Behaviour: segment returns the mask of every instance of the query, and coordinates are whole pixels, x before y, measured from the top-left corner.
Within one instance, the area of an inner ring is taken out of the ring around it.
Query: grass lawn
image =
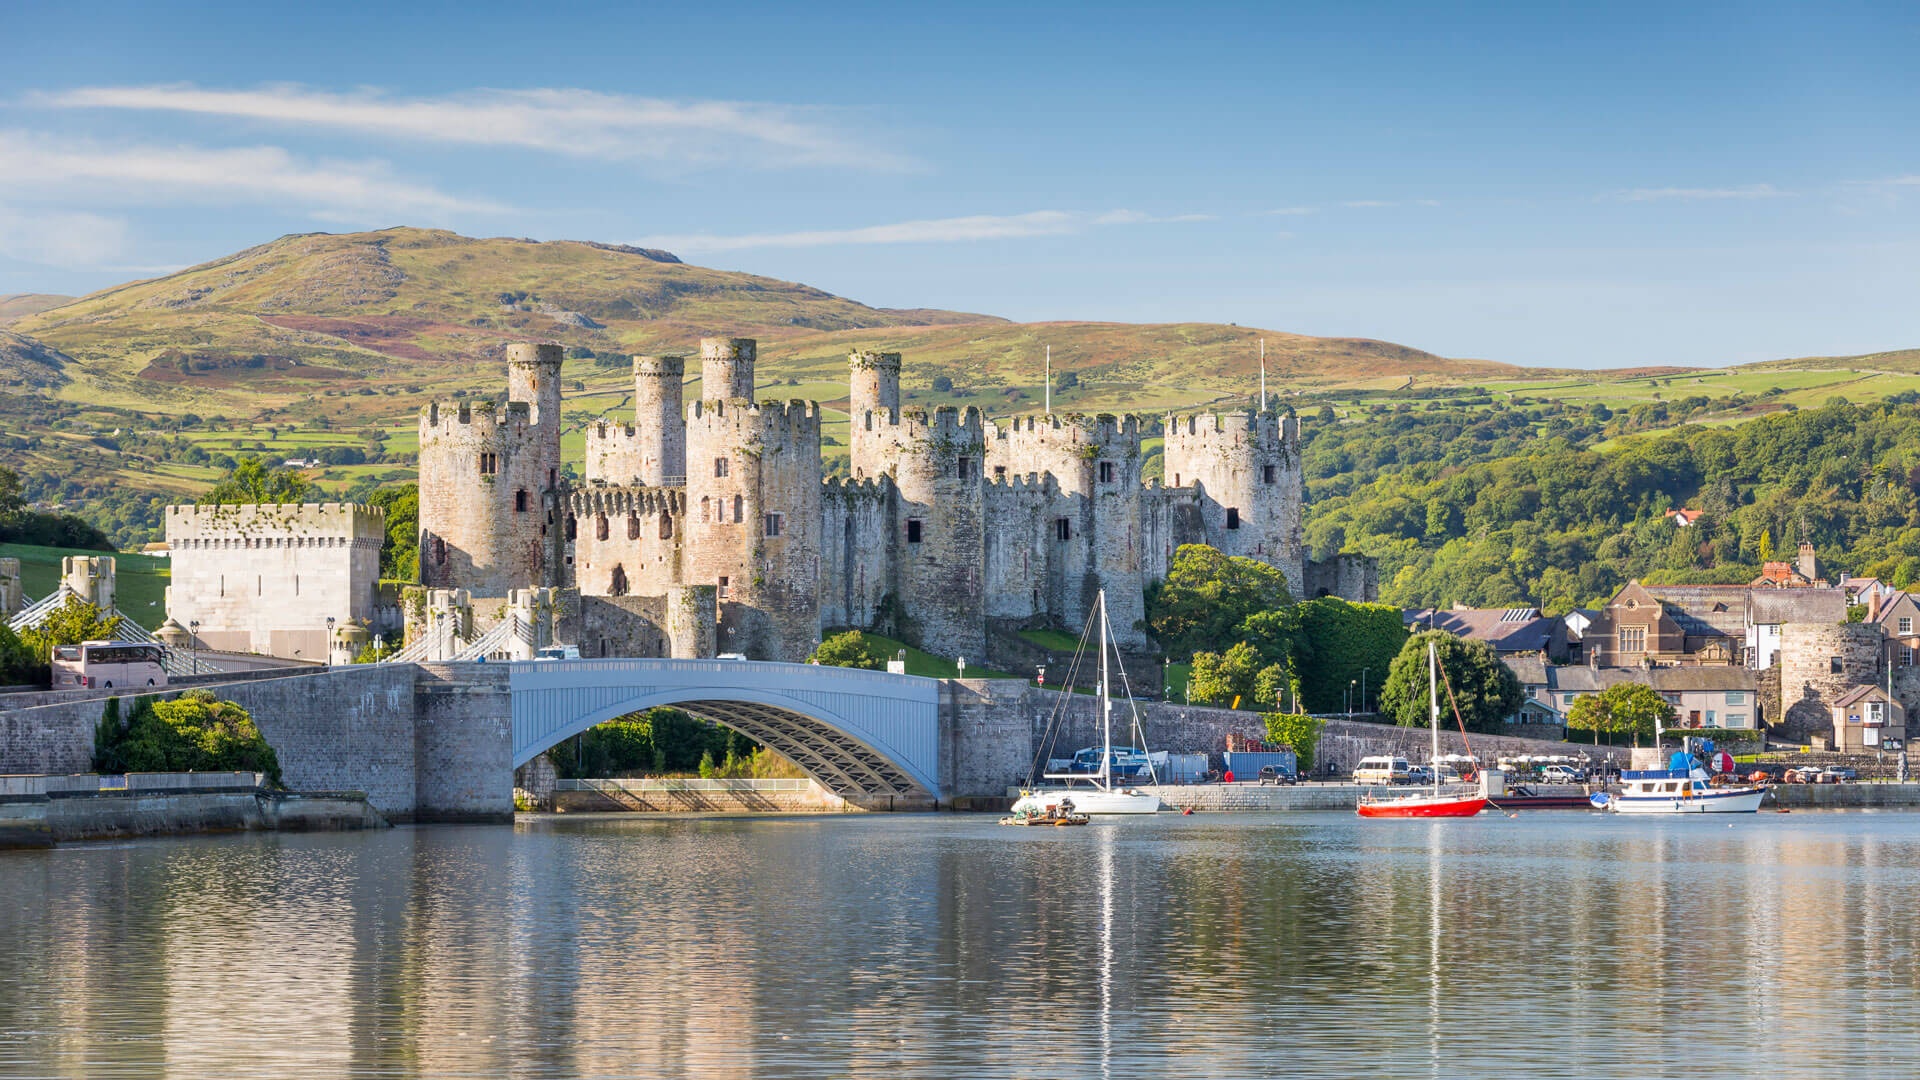
[[[62,558],[68,556],[113,554],[116,559],[117,604],[121,611],[149,630],[157,628],[165,619],[164,594],[171,575],[167,560],[136,554],[114,553],[10,544],[0,544],[0,558],[18,558],[21,562],[23,585],[28,595],[36,599],[42,598],[59,588]]]
[[[875,634],[862,632],[863,640],[872,651],[892,657],[900,650],[906,650],[906,668],[909,675],[937,678],[958,678],[957,665],[954,660],[935,656],[895,640]],[[970,662],[966,673],[969,678],[1019,678],[1013,675],[988,669]]]

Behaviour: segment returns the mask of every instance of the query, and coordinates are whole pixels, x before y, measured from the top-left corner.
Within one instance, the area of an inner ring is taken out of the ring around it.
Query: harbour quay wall
[[[1920,808],[1920,782],[1901,783],[1789,784],[1771,784],[1772,798],[1764,805],[1784,809],[1894,809],[1907,810]]]
[[[389,827],[359,792],[295,793],[269,791],[261,787],[262,776],[250,773],[169,773],[103,777],[97,775],[0,777],[0,848],[47,847],[63,842],[142,836],[233,831],[333,831]]]
[[[1102,733],[1096,697],[1040,688],[1018,680],[945,680],[941,700],[947,747],[943,765],[949,772],[945,788],[956,797],[999,797],[1009,785],[1023,783],[1034,763],[1044,756],[1068,757],[1077,749],[1100,744]],[[1209,754],[1210,767],[1221,768],[1227,734],[1264,739],[1264,723],[1260,713],[1143,700],[1137,703],[1144,741],[1151,750]],[[1363,756],[1397,754],[1425,761],[1432,739],[1428,730],[1329,717],[1315,752],[1315,773],[1345,776]],[[1442,753],[1465,753],[1468,746],[1484,760],[1511,754],[1605,755],[1607,751],[1573,743],[1510,736],[1471,734],[1465,741],[1457,730],[1441,732]],[[1132,744],[1132,716],[1124,702],[1115,702],[1113,720],[1115,744]],[[1059,733],[1048,743],[1048,728],[1056,710],[1062,711]]]

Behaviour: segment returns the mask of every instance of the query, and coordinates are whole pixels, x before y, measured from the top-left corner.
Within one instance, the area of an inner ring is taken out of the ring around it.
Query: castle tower
[[[757,343],[755,339],[741,338],[716,338],[701,339],[702,379],[702,398],[706,400],[754,400]]]
[[[677,356],[635,356],[633,362],[637,440],[637,474],[633,481],[643,486],[660,486],[684,482],[686,474],[686,433],[683,406],[684,358]]]
[[[1267,412],[1249,411],[1173,416],[1167,418],[1164,448],[1165,483],[1172,488],[1192,487],[1197,495],[1206,543],[1230,555],[1249,557],[1281,569],[1295,598],[1306,598],[1300,445],[1297,419]]]
[[[889,436],[875,437],[877,432],[898,421],[901,400],[899,385],[901,358],[900,353],[856,351],[849,354],[851,373],[850,387],[851,465],[855,479],[877,476],[887,471],[890,463],[889,449],[895,441]]]
[[[739,652],[751,658],[796,660],[808,653],[819,636],[820,538],[823,478],[818,406],[804,401],[749,403],[738,399],[691,402],[686,411],[688,465],[682,583],[716,585],[720,612],[717,652]]]
[[[560,537],[554,497],[560,486],[560,348],[552,345],[513,345],[508,348],[509,399],[505,404],[489,400],[430,404],[421,411],[419,440],[420,552],[421,583],[432,587],[465,589],[484,598],[504,598],[514,589],[561,584]]]
[[[1016,417],[1006,428],[996,428],[987,440],[990,477],[996,482],[1024,481],[1030,488],[1050,477],[1054,486],[1046,487],[1041,536],[1032,540],[1047,545],[1045,582],[1038,605],[1064,628],[1078,629],[1094,606],[1097,591],[1105,588],[1115,635],[1124,647],[1144,647],[1145,638],[1135,625],[1144,619],[1144,573],[1140,433],[1138,417],[1109,415],[1037,414]],[[989,560],[1012,558],[1013,552],[988,551]]]
[[[986,450],[984,420],[978,409],[943,407],[929,415],[924,409],[876,409],[863,414],[873,421],[872,431],[857,427],[855,446],[868,452],[868,468],[893,479],[898,491],[895,528],[896,568],[894,594],[909,603],[911,611],[898,629],[909,641],[936,655],[981,658],[985,651],[983,477]]]

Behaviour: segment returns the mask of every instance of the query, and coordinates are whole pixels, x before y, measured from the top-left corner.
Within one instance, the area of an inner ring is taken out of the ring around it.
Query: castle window
[[[700,505],[700,513],[699,518],[703,523],[712,519],[711,505],[711,501],[710,497],[703,496]]]
[[[548,485],[549,489],[553,488],[557,486],[557,470],[550,467],[548,477]]]
[[[516,490],[515,497],[515,512],[522,513],[528,511],[529,500],[528,493],[524,489]]]
[[[722,600],[727,599],[729,592],[729,585],[730,579],[726,576],[722,576],[718,578],[717,587],[717,599]]]
[[[483,475],[493,475],[497,473],[498,469],[497,454],[490,452],[481,452],[479,456],[479,472]]]
[[[918,519],[909,519],[906,524],[906,532],[907,542],[911,544],[918,544],[922,542],[922,521]]]
[[[641,529],[637,515],[630,515],[627,524],[627,538],[631,540],[639,538]]]
[[[1112,483],[1114,480],[1115,472],[1114,463],[1110,461],[1099,461],[1098,466],[1099,482],[1104,483]]]
[[[994,466],[994,473],[995,479],[1005,481],[1007,473],[1007,466]]]
[[[1227,508],[1225,528],[1229,530],[1237,530],[1240,526],[1240,516],[1237,508]]]
[[[659,528],[658,533],[660,539],[671,539],[674,533],[672,516],[668,513],[662,512],[659,519]]]
[[[1830,657],[1830,674],[1843,674],[1843,666],[1842,657]]]
[[[565,536],[566,540],[571,541],[577,539],[577,519],[574,515],[569,515],[566,521]]]
[[[609,537],[609,522],[607,518],[604,514],[596,514],[596,521],[595,532],[597,540],[606,541]]]
[[[1277,483],[1277,467],[1273,465],[1264,465],[1262,471],[1264,483],[1270,485]]]
[[[971,478],[973,472],[972,461],[969,457],[958,457],[955,464],[957,478],[963,480]]]
[[[784,522],[784,515],[780,513],[767,513],[764,518],[764,535],[768,537],[777,537],[781,535]]]
[[[435,537],[433,543],[433,551],[435,565],[445,565],[447,561],[447,545],[443,538]]]
[[[1064,517],[1056,519],[1055,524],[1056,540],[1061,541],[1067,541],[1072,538],[1071,519]]]
[[[1177,488],[1181,486],[1179,473],[1173,474],[1172,486]]]
[[[617,564],[612,570],[609,587],[609,595],[616,596],[626,596],[629,590],[628,580],[623,565]]]
[[[727,458],[721,457],[715,459],[714,470],[714,476],[717,478],[723,478],[729,476],[729,464]]]
[[[733,497],[732,518],[733,523],[741,523],[743,520],[743,497],[737,494]]]

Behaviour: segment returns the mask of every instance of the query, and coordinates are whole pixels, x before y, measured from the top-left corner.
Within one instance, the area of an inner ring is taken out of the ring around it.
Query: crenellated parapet
[[[567,511],[580,520],[593,515],[622,516],[680,515],[686,511],[686,494],[684,488],[626,487],[593,487],[569,491],[566,497]]]

